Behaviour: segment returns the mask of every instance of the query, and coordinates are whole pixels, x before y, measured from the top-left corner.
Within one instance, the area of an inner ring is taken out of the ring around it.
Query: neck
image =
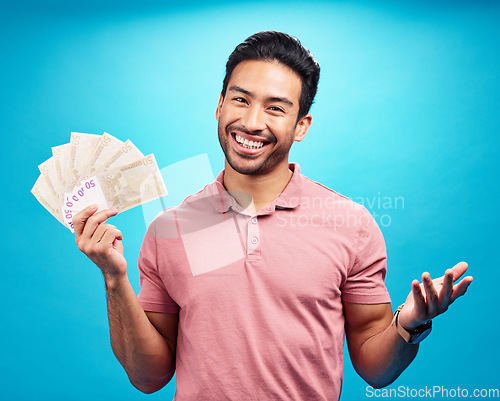
[[[246,208],[253,214],[275,200],[284,190],[291,178],[293,174],[288,165],[288,161],[282,163],[271,171],[254,175],[244,175],[239,173],[232,168],[226,160],[225,162],[224,181],[224,185],[226,189],[236,200],[241,206]],[[248,207],[248,195],[251,195],[252,203]]]

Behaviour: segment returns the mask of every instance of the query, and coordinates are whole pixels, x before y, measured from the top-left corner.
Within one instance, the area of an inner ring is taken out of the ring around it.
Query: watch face
[[[428,327],[428,328],[421,332],[422,333],[417,333],[410,336],[410,338],[409,343],[414,344],[416,344],[420,342],[426,338],[430,333],[432,331],[432,327]]]

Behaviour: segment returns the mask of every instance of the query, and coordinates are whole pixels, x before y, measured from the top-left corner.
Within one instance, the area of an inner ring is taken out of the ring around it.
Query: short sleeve
[[[363,207],[359,222],[358,230],[355,242],[356,254],[355,258],[342,289],[342,299],[347,302],[362,304],[367,304],[390,303],[390,298],[385,283],[385,279],[387,268],[387,256],[385,242],[381,231],[374,219],[367,210]]]
[[[145,235],[139,256],[138,263],[140,286],[140,290],[138,298],[144,310],[149,312],[172,313],[178,313],[179,307],[168,293],[158,271],[157,258],[157,251],[156,238],[148,231]]]

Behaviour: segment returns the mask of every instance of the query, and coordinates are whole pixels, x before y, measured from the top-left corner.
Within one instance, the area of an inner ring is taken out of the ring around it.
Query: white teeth
[[[264,142],[254,141],[249,140],[245,139],[238,135],[235,135],[235,138],[238,143],[246,148],[251,149],[258,149],[264,146]]]

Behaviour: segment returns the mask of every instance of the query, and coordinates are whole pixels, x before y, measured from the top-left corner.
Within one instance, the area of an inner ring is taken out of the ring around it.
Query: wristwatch
[[[410,331],[408,331],[399,324],[399,315],[405,304],[401,304],[396,310],[392,321],[391,326],[396,325],[397,330],[400,335],[407,343],[412,344],[418,344],[427,337],[430,333],[432,329],[432,319]]]

